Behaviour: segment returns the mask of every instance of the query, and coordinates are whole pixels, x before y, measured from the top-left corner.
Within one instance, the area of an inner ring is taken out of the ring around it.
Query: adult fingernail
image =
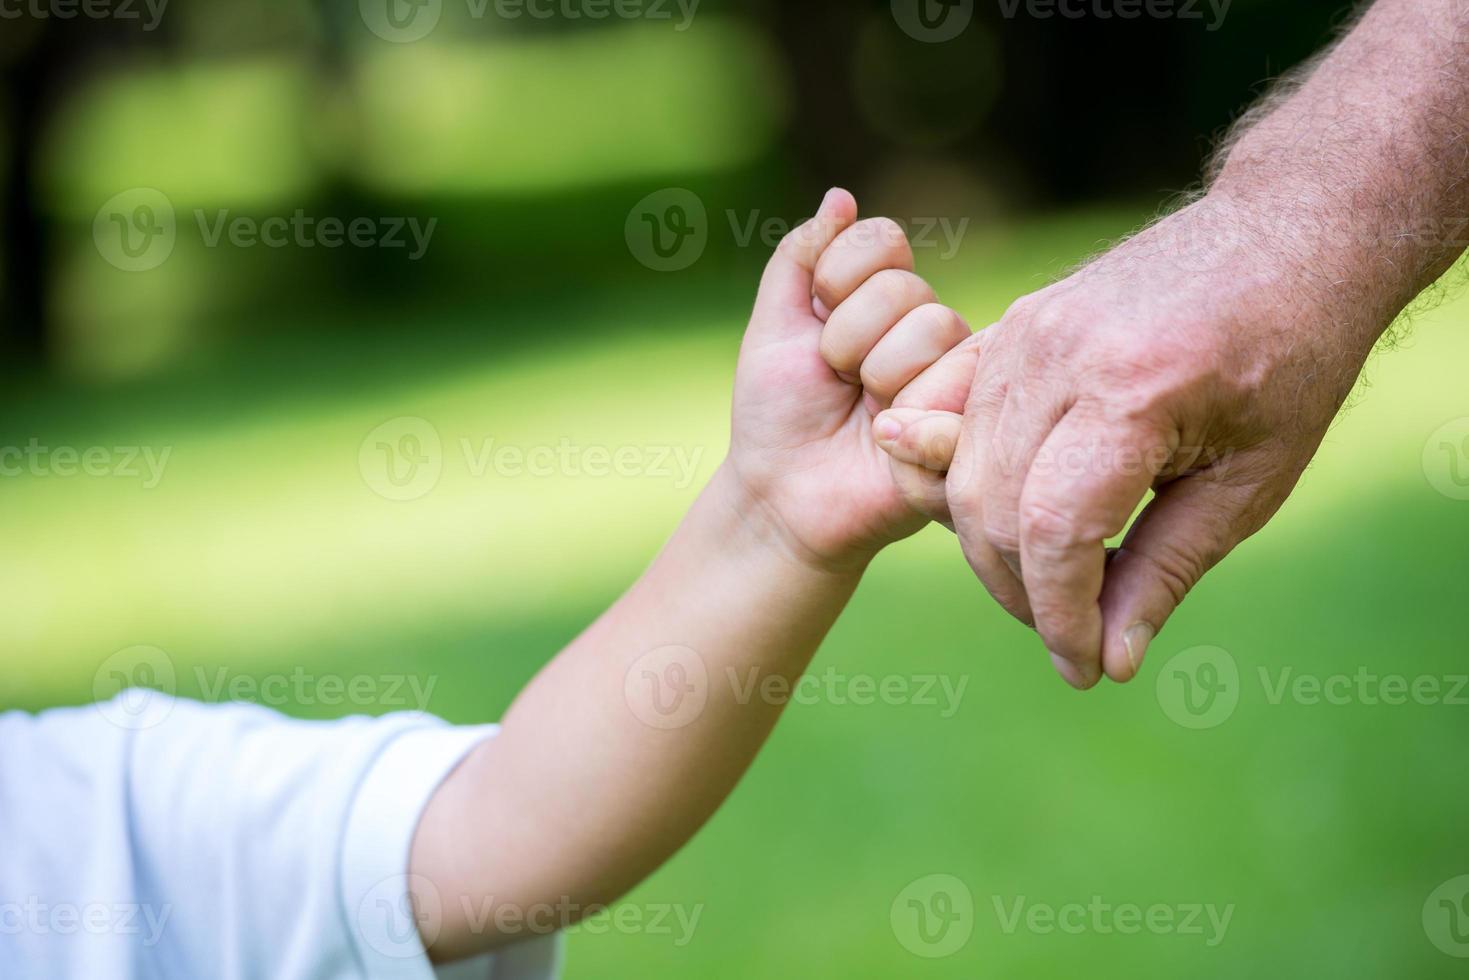
[[[1086,665],[1077,664],[1055,653],[1050,653],[1052,663],[1067,683],[1077,690],[1085,691],[1095,686],[1100,679],[1100,671],[1096,668]]]
[[[879,442],[890,442],[896,439],[901,433],[903,428],[900,422],[885,413],[878,416],[874,422],[873,430],[875,436]]]
[[[1133,675],[1137,675],[1148,646],[1155,636],[1155,629],[1149,624],[1141,622],[1132,625],[1125,630],[1123,636],[1124,644]]]

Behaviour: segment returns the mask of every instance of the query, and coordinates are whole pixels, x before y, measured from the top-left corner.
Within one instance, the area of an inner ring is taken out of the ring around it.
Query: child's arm
[[[679,848],[713,812],[744,772],[777,719],[782,705],[761,699],[759,680],[773,675],[792,680],[800,675],[877,550],[923,525],[897,492],[871,430],[873,411],[970,333],[913,273],[911,250],[893,222],[859,222],[851,195],[834,190],[814,219],[784,242],[766,271],[737,367],[731,453],[650,569],[615,605],[543,670],[511,706],[499,735],[482,743],[442,785],[424,813],[413,846],[411,872],[420,896],[420,930],[435,960],[453,960],[565,923],[553,909],[579,914],[616,899]],[[484,913],[504,907],[527,920],[508,930]],[[442,922],[423,915],[426,909],[442,909]]]

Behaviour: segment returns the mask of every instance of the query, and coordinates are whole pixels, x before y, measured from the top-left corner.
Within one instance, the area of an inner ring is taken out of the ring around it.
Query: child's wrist
[[[736,538],[731,544],[768,555],[797,571],[840,579],[859,579],[874,555],[854,546],[833,554],[813,549],[786,520],[767,494],[748,484],[731,460],[725,459],[703,493],[731,522],[727,532]]]

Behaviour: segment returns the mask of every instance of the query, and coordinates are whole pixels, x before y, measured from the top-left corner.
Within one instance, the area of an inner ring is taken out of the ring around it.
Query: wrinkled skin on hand
[[[1015,302],[999,323],[980,333],[980,361],[965,403],[895,401],[906,424],[914,421],[913,409],[963,413],[963,419],[931,427],[939,446],[909,446],[909,461],[939,470],[933,459],[957,440],[945,487],[951,519],[968,561],[990,592],[1012,614],[1035,627],[1062,675],[1077,688],[1091,687],[1103,673],[1120,682],[1135,677],[1147,645],[1203,574],[1274,515],[1296,484],[1350,390],[1385,321],[1335,309],[1330,270],[1305,244],[1257,224],[1227,198],[1202,199],[1140,233],[1066,279]],[[1123,530],[1150,488],[1156,492],[1114,554],[1103,543]]]

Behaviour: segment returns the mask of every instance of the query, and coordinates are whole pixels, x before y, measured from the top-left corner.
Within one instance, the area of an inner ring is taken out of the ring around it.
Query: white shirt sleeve
[[[416,923],[407,901],[409,849],[420,815],[438,785],[472,747],[496,732],[495,727],[453,727],[420,712],[326,722],[295,721],[253,705],[205,705],[153,695],[146,712],[110,710],[111,704],[26,715],[0,714],[0,837],[8,859],[0,863],[0,896],[24,896],[26,913],[9,915],[0,903],[0,976],[147,978],[189,976],[270,980],[460,980],[539,980],[556,976],[560,949],[555,936],[539,939],[435,973],[424,952],[418,928],[432,935],[434,909],[425,907]],[[87,932],[64,926],[90,914],[106,927]]]

